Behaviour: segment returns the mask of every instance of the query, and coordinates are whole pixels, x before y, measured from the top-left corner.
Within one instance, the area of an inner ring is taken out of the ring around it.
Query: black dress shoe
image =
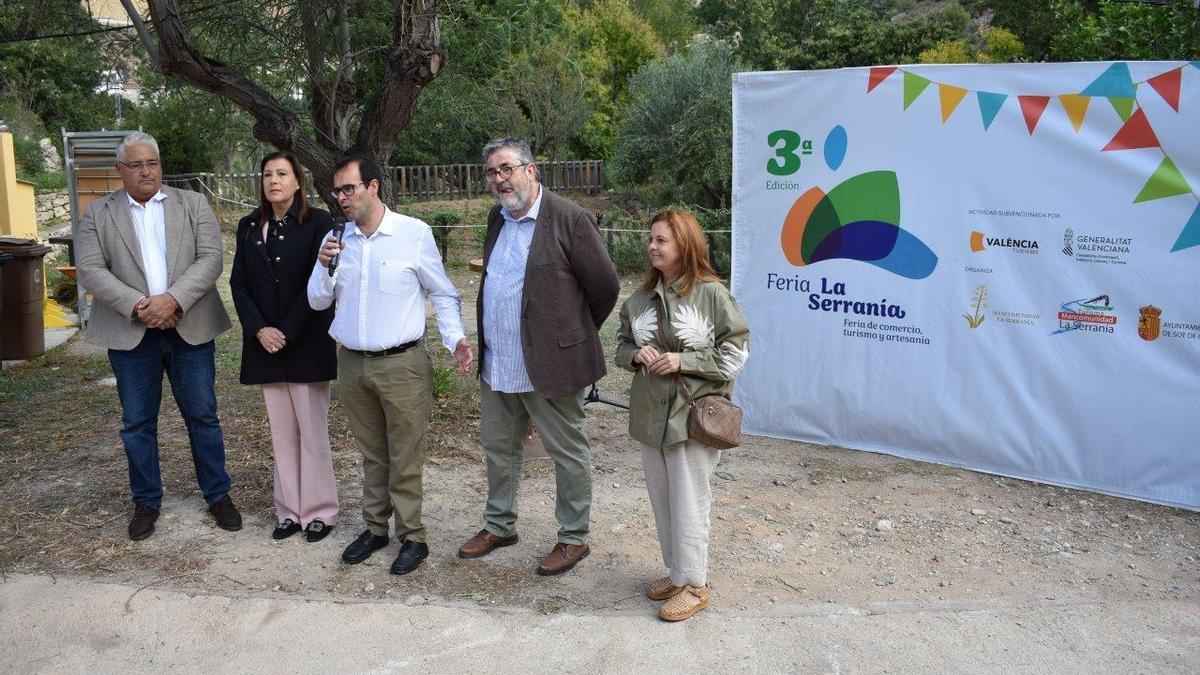
[[[128,535],[131,540],[136,541],[142,540],[150,536],[155,531],[155,523],[159,515],[159,511],[142,504],[135,504],[134,513],[128,525]]]
[[[326,537],[335,527],[327,525],[319,519],[315,519],[309,523],[305,529],[306,535],[306,540],[310,543],[318,542]]]
[[[402,546],[397,557],[391,566],[390,570],[391,574],[398,575],[406,574],[415,570],[428,555],[428,547],[425,542],[406,541]]]
[[[271,535],[274,540],[280,540],[285,539],[295,534],[301,530],[300,525],[290,519],[286,519],[278,524]]]
[[[369,558],[375,551],[388,545],[389,537],[375,535],[367,529],[353,542],[347,546],[342,555],[342,560],[348,564],[358,564]]]
[[[242,527],[242,518],[240,514],[227,493],[215,502],[209,506],[208,510],[214,517],[218,526],[228,531],[239,531]]]

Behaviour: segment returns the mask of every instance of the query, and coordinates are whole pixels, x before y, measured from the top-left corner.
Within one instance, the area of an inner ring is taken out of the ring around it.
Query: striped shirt
[[[525,362],[521,339],[521,313],[526,266],[544,191],[538,185],[538,195],[529,211],[520,219],[514,219],[506,208],[500,209],[504,223],[493,248],[487,266],[487,280],[484,286],[483,319],[486,341],[482,377],[493,391],[508,393],[522,393],[534,391]]]

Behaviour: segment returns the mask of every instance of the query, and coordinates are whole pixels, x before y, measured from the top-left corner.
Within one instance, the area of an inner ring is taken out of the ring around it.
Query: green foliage
[[[42,135],[56,137],[61,127],[70,130],[90,130],[113,126],[115,115],[114,100],[106,94],[97,92],[104,70],[110,66],[98,44],[99,38],[78,37],[18,41],[0,44],[0,97],[34,112],[44,124]],[[42,2],[3,3],[0,7],[0,41],[62,33],[100,29],[76,0],[46,0]]]
[[[608,251],[618,272],[623,275],[640,273],[646,269],[649,264],[647,253],[648,233],[640,231],[648,228],[643,218],[620,210],[611,210],[597,215],[602,230],[632,230],[619,232],[613,231],[602,231]]]
[[[985,30],[982,36],[982,48],[977,48],[964,39],[949,40],[940,42],[932,48],[921,53],[918,58],[921,63],[933,64],[966,63],[974,62],[987,63],[1005,63],[1019,61],[1023,57],[1024,47],[1018,38],[1011,32],[1005,29],[992,27]]]
[[[682,52],[647,63],[629,80],[630,104],[625,110],[626,121],[619,132],[612,169],[613,178],[619,185],[634,188],[647,203],[687,202],[713,207],[729,205],[730,201],[732,119],[730,85],[732,74],[739,68],[729,48],[725,43],[698,40]]]
[[[918,57],[919,62],[925,64],[949,64],[974,62],[975,58],[965,40],[960,39],[942,41],[933,47],[922,52]]]
[[[269,151],[251,137],[249,116],[227,100],[215,95],[163,80],[148,71],[143,86],[143,104],[132,118],[158,140],[165,172],[172,174],[215,171],[223,168],[257,172],[259,158]],[[238,161],[239,154],[245,158],[240,166],[228,166]]]
[[[453,228],[461,223],[462,217],[458,211],[447,209],[441,209],[430,214],[429,221],[433,229],[434,237],[444,262],[447,257]]]
[[[697,12],[712,34],[735,41],[735,53],[747,65],[760,70],[813,69],[914,62],[920,53],[943,41],[963,38],[971,17],[957,1],[923,5],[901,15],[890,3],[868,0],[701,0]]]
[[[400,164],[477,162],[479,149],[490,139],[507,133],[527,137],[540,158],[610,158],[628,95],[629,76],[644,63],[660,54],[664,45],[683,44],[691,35],[695,24],[688,0],[596,0],[588,3],[569,0],[526,0],[520,3],[496,3],[485,0],[459,0],[441,23],[448,61],[441,75],[424,91],[411,127],[400,135],[391,161]]]
[[[1200,10],[1189,0],[1175,0],[1163,4],[1117,2],[1101,0],[1094,9],[1075,0],[1053,0],[1054,23],[1059,29],[1049,42],[1049,52],[1053,61],[1109,60],[1192,60],[1200,58]]]

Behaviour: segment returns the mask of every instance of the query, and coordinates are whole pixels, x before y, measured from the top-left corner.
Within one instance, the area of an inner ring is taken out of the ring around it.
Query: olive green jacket
[[[680,369],[692,398],[715,394],[730,396],[734,380],[749,357],[749,332],[744,316],[726,287],[717,281],[697,284],[687,296],[679,295],[679,281],[665,288],[661,279],[651,293],[640,288],[622,304],[617,348],[614,360],[617,365],[635,373],[630,393],[630,436],[649,447],[663,448],[688,440],[687,422],[689,410],[686,397],[678,388],[674,375],[658,376],[633,363],[634,356],[641,347],[651,343],[661,352],[680,352]],[[666,306],[665,336],[658,320],[659,308]]]

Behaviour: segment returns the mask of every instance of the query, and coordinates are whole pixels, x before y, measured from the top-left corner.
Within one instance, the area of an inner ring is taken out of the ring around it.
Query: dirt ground
[[[118,438],[119,408],[105,360],[77,337],[64,348],[0,376],[0,573],[39,573],[85,577],[130,585],[245,597],[301,597],[348,601],[481,606],[555,613],[649,613],[656,610],[641,595],[645,583],[664,574],[636,446],[627,435],[627,412],[599,402],[587,406],[594,469],[591,556],[568,574],[541,578],[533,570],[555,542],[553,467],[546,457],[527,460],[519,497],[521,543],[469,562],[455,557],[457,546],[480,528],[487,481],[479,443],[476,381],[454,375],[443,385],[426,465],[424,519],[429,532],[430,557],[418,571],[400,578],[388,574],[396,542],[356,567],[339,563],[340,550],[363,529],[360,512],[361,462],[336,399],[330,418],[341,503],[341,521],[327,540],[311,545],[298,536],[274,543],[269,438],[259,392],[236,383],[237,337],[226,334],[218,344],[218,389],[235,500],[242,508],[246,526],[239,533],[222,532],[207,515],[194,481],[185,433],[168,392],[160,426],[166,494],[156,534],[142,542],[129,542],[125,533],[129,509],[124,455]],[[742,447],[725,452],[715,477],[709,572],[716,612],[771,611],[778,606],[828,603],[862,606],[936,602],[1016,606],[1032,601],[1200,600],[1200,513],[834,447],[750,436]],[[450,273],[463,291],[465,324],[474,332],[472,273],[456,267]],[[624,402],[629,375],[613,372],[599,384],[602,396]],[[601,331],[611,354],[616,327],[616,312]],[[445,372],[450,358],[439,353],[436,361]]]

